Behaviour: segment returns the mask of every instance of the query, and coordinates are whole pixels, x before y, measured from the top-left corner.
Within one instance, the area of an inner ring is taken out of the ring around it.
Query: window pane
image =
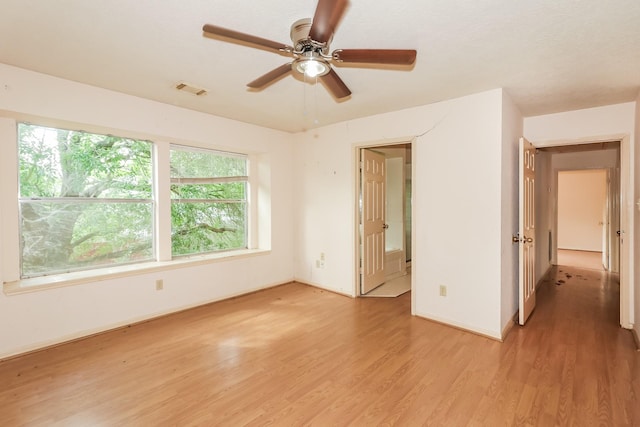
[[[20,197],[80,197],[152,199],[152,187],[151,142],[141,141],[107,135],[102,135],[83,132],[49,128],[26,124],[18,124],[19,142],[19,187]]]
[[[20,201],[22,221],[22,267],[23,277],[31,277],[39,275],[102,267],[149,260],[153,259],[153,238],[152,203],[124,203],[90,202],[69,203],[36,201]]]
[[[172,248],[174,256],[233,249],[246,248],[246,203],[188,203],[172,202]]]
[[[150,260],[153,255],[152,149],[151,142],[63,129],[57,129],[21,123],[18,127],[19,176],[19,198],[21,213],[22,277],[27,277]]]
[[[202,199],[209,200],[213,199],[226,200],[239,200],[244,201],[246,197],[246,182],[233,182],[229,183],[207,184],[195,184],[171,185],[171,194],[173,199]]]
[[[237,154],[187,147],[171,146],[171,174],[172,220],[172,254],[178,256],[225,250],[246,248],[247,165],[246,156]]]
[[[171,178],[198,178],[247,176],[247,166],[246,157],[242,155],[227,154],[219,152],[194,149],[189,149],[185,147],[174,147],[171,151]]]

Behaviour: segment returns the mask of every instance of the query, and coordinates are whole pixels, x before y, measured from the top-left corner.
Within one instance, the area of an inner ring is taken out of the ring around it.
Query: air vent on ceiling
[[[207,92],[207,90],[202,88],[197,87],[188,83],[182,82],[176,85],[176,89],[190,93],[199,96],[205,95]]]

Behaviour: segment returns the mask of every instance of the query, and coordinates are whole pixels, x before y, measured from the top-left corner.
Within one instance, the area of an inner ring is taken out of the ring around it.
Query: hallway
[[[619,276],[596,270],[560,265],[554,267],[538,289],[538,305],[525,327],[518,327],[505,341],[518,349],[521,366],[516,370],[522,373],[525,391],[530,393],[530,414],[537,412],[542,416],[542,425],[562,424],[579,425],[638,425],[640,421],[640,403],[637,399],[640,394],[640,353],[636,352],[631,332],[619,327]]]

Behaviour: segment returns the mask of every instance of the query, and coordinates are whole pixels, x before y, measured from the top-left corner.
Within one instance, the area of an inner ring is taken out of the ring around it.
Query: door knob
[[[388,229],[389,227],[389,225],[388,224],[384,224],[383,227],[383,229]]]
[[[527,243],[531,243],[533,242],[533,238],[529,237],[525,237],[525,239]]]

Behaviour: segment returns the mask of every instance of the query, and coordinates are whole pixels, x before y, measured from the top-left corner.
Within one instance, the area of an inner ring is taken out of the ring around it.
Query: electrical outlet
[[[440,296],[445,297],[447,296],[447,287],[444,285],[440,285]]]
[[[156,290],[163,290],[163,281],[162,279],[158,279],[157,281],[156,279]]]

